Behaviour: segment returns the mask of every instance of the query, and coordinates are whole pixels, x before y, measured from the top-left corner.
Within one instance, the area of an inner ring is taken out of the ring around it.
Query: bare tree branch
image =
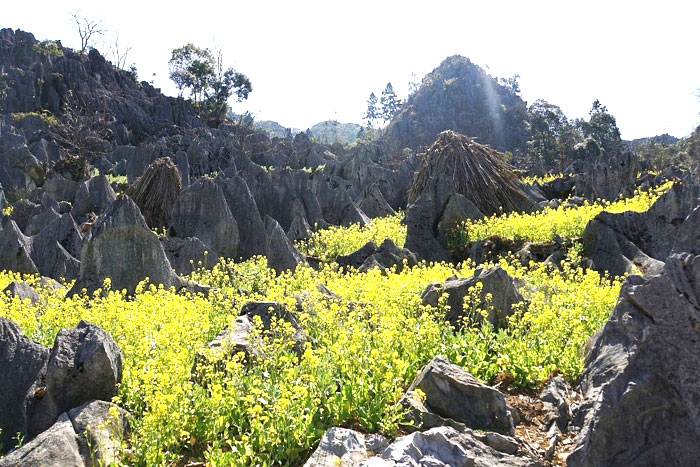
[[[70,15],[74,20],[77,26],[79,35],[81,40],[81,48],[80,53],[83,54],[90,48],[92,48],[92,41],[95,36],[104,35],[106,31],[102,26],[102,21],[93,21],[82,16],[77,10],[70,13]]]

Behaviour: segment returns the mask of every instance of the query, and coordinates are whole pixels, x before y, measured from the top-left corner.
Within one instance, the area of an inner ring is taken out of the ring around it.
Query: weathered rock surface
[[[265,220],[265,254],[267,258],[267,264],[269,268],[273,269],[279,274],[285,271],[294,271],[299,264],[306,264],[306,261],[299,251],[294,247],[278,222],[268,216]]]
[[[471,466],[478,467],[505,466],[536,466],[540,464],[527,457],[520,457],[500,452],[482,442],[471,432],[461,432],[451,427],[437,427],[424,432],[418,432],[398,438],[385,449],[380,456],[374,457],[358,465],[362,467],[408,466],[463,467]]]
[[[675,184],[668,192],[658,199],[648,211],[642,213],[628,212],[616,214],[602,212],[587,224],[583,237],[584,252],[589,262],[589,266],[600,272],[606,271],[615,276],[621,275],[626,272],[631,273],[658,274],[661,270],[665,259],[671,253],[678,233],[685,219],[697,205],[700,187],[687,180]]]
[[[479,302],[475,304],[482,310],[488,312],[487,320],[497,328],[508,326],[507,319],[513,313],[515,304],[524,301],[514,280],[500,266],[489,269],[477,269],[473,277],[466,279],[450,279],[441,284],[437,283],[429,284],[422,294],[423,304],[437,307],[440,297],[444,294],[448,295],[447,304],[451,307],[445,318],[456,328],[462,327],[465,319],[478,322],[482,318],[480,314],[476,316],[468,310],[464,310],[464,298],[469,294],[469,290],[478,284],[482,287],[479,296]],[[491,299],[486,298],[490,293]]]
[[[383,451],[389,444],[387,440],[380,435],[366,435],[346,428],[334,427],[327,430],[323,436],[317,449],[304,465],[304,467],[333,467],[342,466],[346,467],[353,466]]]
[[[71,467],[84,467],[85,464],[80,454],[77,437],[70,419],[64,412],[51,427],[18,449],[1,458],[0,459],[0,466],[7,467],[25,466],[30,467],[42,467],[51,465]]]
[[[72,216],[79,222],[86,220],[86,215],[91,212],[97,215],[101,214],[116,200],[116,195],[105,175],[101,175],[80,183],[76,193],[74,207],[72,211]]]
[[[15,446],[15,442],[12,438],[19,432],[25,435],[28,431],[28,413],[36,402],[35,393],[42,384],[42,380],[46,374],[46,366],[49,356],[49,349],[33,341],[24,335],[16,324],[4,318],[0,317],[0,377],[0,430],[0,441],[5,450]]]
[[[668,258],[661,275],[645,278],[630,276],[624,285],[618,302],[609,320],[598,334],[586,358],[580,386],[587,401],[582,410],[584,423],[574,451],[567,459],[567,466],[634,465],[671,465],[688,466],[697,464],[698,455],[697,442],[700,435],[700,355],[698,344],[700,340],[700,257],[686,254],[673,255]]]
[[[217,178],[216,180],[222,189],[224,196],[237,225],[240,239],[237,253],[237,257],[243,260],[249,259],[253,256],[265,254],[265,248],[264,225],[254,198],[245,180],[237,175],[226,179]]]
[[[236,221],[231,213],[222,189],[213,180],[205,179],[196,182],[182,190],[173,208],[169,234],[176,237],[197,237],[214,252],[221,257],[228,258],[235,258],[239,247],[239,231]]]
[[[41,467],[52,465],[61,466],[94,467],[102,465],[110,465],[119,461],[118,454],[119,443],[128,435],[128,424],[125,411],[108,402],[93,400],[61,414],[51,427],[26,444],[0,459],[0,467],[23,466]],[[116,412],[116,418],[110,414],[110,409]]]
[[[80,272],[79,277],[69,294],[75,294],[85,289],[90,293],[102,287],[106,278],[110,278],[112,289],[119,290],[126,289],[129,294],[134,294],[138,283],[148,278],[151,283],[179,289],[188,285],[173,272],[162,245],[157,236],[148,228],[136,204],[124,194],[108,208],[91,229],[92,237],[82,249]]]
[[[162,237],[160,239],[169,262],[171,266],[177,274],[187,275],[197,268],[200,263],[207,269],[213,268],[219,261],[218,255],[212,251],[196,237],[181,238],[169,237]]]
[[[250,335],[258,317],[262,326],[259,333],[279,332],[278,328],[273,328],[273,322],[286,323],[292,328],[293,334],[286,336],[279,336],[287,339],[293,351],[301,355],[306,338],[295,316],[281,304],[274,302],[252,302],[243,306],[239,315],[236,319],[232,329],[225,328],[217,337],[206,345],[203,350],[199,352],[195,360],[193,371],[195,379],[202,381],[204,375],[200,374],[199,367],[210,360],[211,354],[220,354],[226,351],[232,355],[238,352],[242,352],[248,357],[258,358],[262,356],[260,349],[261,344],[258,333],[254,340]]]
[[[0,225],[0,265],[0,270],[8,270],[21,273],[30,274],[38,274],[38,269],[31,257],[33,250],[33,243],[31,238],[24,235],[14,221],[5,217]]]
[[[93,399],[108,401],[115,395],[122,376],[122,360],[121,351],[112,338],[102,329],[91,324],[81,321],[76,328],[59,331],[47,361],[44,394],[29,413],[29,418],[27,436],[32,438],[51,426],[60,414]]]
[[[430,411],[444,418],[448,418],[464,424],[467,428],[494,431],[513,436],[514,430],[513,421],[504,397],[499,391],[480,382],[457,365],[453,365],[443,357],[437,356],[425,367],[406,392],[410,395],[416,389],[420,389],[425,395],[424,405]]]
[[[3,289],[2,293],[10,296],[15,297],[22,301],[29,300],[33,304],[38,303],[41,299],[39,295],[30,285],[25,282],[21,282],[13,281],[8,286]]]
[[[631,197],[634,193],[637,175],[639,171],[638,158],[632,153],[629,152],[610,158],[604,163],[596,164],[586,168],[585,173],[579,174],[575,177],[575,185],[573,189],[573,194],[590,200],[603,199],[612,201],[622,197]]]
[[[395,215],[395,211],[389,204],[383,195],[377,184],[371,184],[364,189],[359,198],[355,200],[356,205],[370,218],[383,217],[391,215]]]

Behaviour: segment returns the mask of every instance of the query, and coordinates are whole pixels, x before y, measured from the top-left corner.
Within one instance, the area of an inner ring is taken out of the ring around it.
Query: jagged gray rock
[[[508,317],[513,314],[515,305],[523,300],[515,281],[499,266],[488,269],[477,269],[473,277],[466,279],[449,279],[443,283],[434,283],[427,286],[422,295],[423,304],[437,307],[440,297],[444,294],[448,294],[447,303],[450,307],[450,311],[446,314],[446,318],[454,328],[462,328],[465,319],[478,322],[482,318],[480,314],[475,316],[468,310],[464,310],[464,298],[469,294],[469,289],[474,287],[478,284],[483,284],[479,297],[478,308],[488,312],[487,320],[497,328],[506,327]],[[491,297],[490,303],[486,298],[490,293]]]
[[[235,175],[226,179],[217,178],[216,180],[223,192],[226,201],[237,224],[240,240],[236,257],[245,260],[257,255],[265,255],[265,248],[264,225],[255,200],[245,180]]]
[[[383,195],[377,184],[373,183],[366,187],[355,201],[355,203],[365,214],[371,218],[383,217],[396,214],[395,210],[391,207]]]
[[[397,272],[401,272],[404,267],[404,263],[408,268],[417,265],[417,260],[414,254],[407,249],[396,246],[391,239],[385,239],[379,247],[367,258],[363,262],[358,271],[365,272],[374,268],[387,269],[395,267]]]
[[[304,465],[304,467],[324,467],[353,466],[383,451],[390,444],[383,436],[374,434],[366,435],[346,428],[332,427],[325,432],[317,448]]]
[[[687,178],[676,183],[669,191],[659,198],[649,210],[643,213],[627,212],[616,214],[602,212],[588,223],[582,237],[585,255],[590,267],[600,272],[606,271],[614,276],[641,271],[645,274],[658,274],[663,267],[663,262],[672,250],[678,233],[685,219],[698,204],[697,198],[700,193],[700,187]]]
[[[219,261],[218,255],[212,251],[200,240],[195,237],[182,238],[166,237],[161,237],[160,240],[170,264],[177,274],[186,275],[190,274],[201,263],[205,268],[210,269],[214,267]]]
[[[40,274],[57,279],[64,278],[68,280],[76,279],[79,275],[80,263],[79,258],[84,238],[70,213],[66,213],[55,219],[33,238],[32,258]]]
[[[539,466],[539,463],[525,456],[516,456],[500,452],[484,443],[471,431],[461,432],[451,427],[438,427],[422,432],[417,432],[398,438],[385,449],[380,456],[374,457],[360,463],[358,467],[383,467],[396,466],[417,467],[421,466],[442,467],[472,466],[477,467],[508,466]]]
[[[265,246],[265,252],[267,259],[267,264],[269,268],[274,270],[279,274],[285,271],[294,271],[299,264],[305,265],[306,261],[299,251],[293,246],[277,221],[268,216],[265,218],[265,235],[266,239]]]
[[[437,236],[442,245],[447,245],[454,239],[455,231],[464,221],[481,219],[485,216],[471,201],[459,193],[454,193],[449,199],[440,219],[437,228]]]
[[[99,400],[93,400],[74,408],[67,412],[77,436],[79,451],[87,467],[118,464],[118,459],[120,443],[126,439],[129,433],[128,413],[110,402]]]
[[[427,365],[423,369],[408,389],[407,395],[419,388],[425,395],[424,403],[428,410],[444,418],[449,418],[470,428],[494,431],[512,436],[514,432],[514,425],[504,397],[499,391],[480,382],[460,367],[450,363],[445,357],[437,356]]]
[[[30,285],[25,282],[21,282],[13,281],[4,289],[3,289],[2,293],[10,296],[15,297],[23,301],[28,300],[33,304],[37,303],[42,299],[39,295]]]
[[[68,295],[72,295],[85,289],[90,293],[103,287],[105,279],[110,278],[112,290],[126,289],[129,294],[133,294],[138,284],[147,277],[152,284],[162,284],[166,287],[182,288],[189,285],[174,273],[159,239],[148,227],[135,203],[124,194],[117,199],[97,221],[91,230],[93,236],[83,247],[81,256],[80,275]]]
[[[94,325],[81,321],[76,328],[60,330],[57,335],[46,366],[44,394],[31,408],[28,414],[27,437],[32,438],[50,427],[60,414],[93,399],[109,401],[115,396],[122,377],[122,357],[120,349],[111,337],[102,329]]]
[[[36,402],[35,393],[42,384],[42,379],[46,374],[46,366],[49,356],[49,349],[33,341],[24,335],[18,326],[5,318],[0,317],[0,369],[0,388],[0,442],[5,450],[15,447],[14,437],[18,432],[26,436],[28,429],[28,413]]]
[[[0,252],[0,270],[6,270],[28,274],[38,274],[39,272],[36,265],[31,257],[33,250],[33,243],[31,238],[24,235],[14,221],[9,218],[4,218],[0,226]]]
[[[239,231],[236,221],[231,213],[222,189],[213,180],[206,179],[198,181],[183,189],[173,207],[172,216],[169,232],[171,236],[183,238],[188,237],[197,237],[220,257],[229,258],[235,258],[239,247]]]
[[[77,437],[70,419],[64,412],[51,427],[37,436],[19,449],[13,451],[0,459],[0,467],[15,467],[19,466],[34,467],[43,467],[52,465],[64,467],[85,467],[84,461],[80,454]]]
[[[84,221],[87,214],[91,212],[97,215],[101,214],[116,200],[116,195],[105,175],[99,175],[88,180],[81,182],[78,187],[75,197],[74,209],[71,211],[74,218],[79,222]]]
[[[700,354],[698,344],[700,340],[700,256],[674,254],[668,258],[661,274],[645,278],[630,276],[623,286],[619,300],[610,318],[594,340],[586,357],[583,372],[580,378],[582,391],[586,401],[577,419],[583,418],[583,426],[574,450],[567,460],[568,467],[611,465],[670,465],[689,466],[697,464],[697,441],[700,437]]]

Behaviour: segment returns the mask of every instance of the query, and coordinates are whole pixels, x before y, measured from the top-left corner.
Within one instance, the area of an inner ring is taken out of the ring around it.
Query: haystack
[[[168,156],[153,161],[137,181],[127,189],[126,194],[136,203],[150,228],[160,230],[166,228],[170,222],[172,208],[182,187],[181,177],[177,168]]]
[[[451,181],[455,193],[461,194],[473,203],[482,213],[489,215],[500,212],[518,211],[531,204],[525,193],[519,188],[519,180],[513,172],[512,167],[503,160],[503,156],[492,148],[475,142],[467,136],[448,130],[439,134],[437,139],[422,156],[419,168],[414,175],[413,182],[408,194],[410,204],[419,197],[430,181],[446,177]]]

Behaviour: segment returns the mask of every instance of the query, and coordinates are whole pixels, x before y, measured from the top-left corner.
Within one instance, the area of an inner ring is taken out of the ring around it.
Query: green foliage
[[[212,124],[219,124],[225,119],[228,108],[228,99],[235,95],[239,101],[246,99],[252,90],[252,85],[247,76],[231,68],[224,70],[222,54],[218,52],[216,59],[209,49],[196,47],[192,42],[181,47],[173,49],[169,63],[171,80],[177,85],[180,98],[185,90],[188,90],[196,105],[198,102]]]
[[[541,160],[545,167],[553,168],[557,165],[561,165],[577,140],[577,136],[572,125],[558,106],[551,104],[544,100],[539,99],[528,108],[531,138],[527,143],[528,153],[536,159]]]
[[[622,142],[620,132],[616,124],[615,118],[607,111],[607,107],[602,105],[599,100],[595,100],[589,113],[590,117],[589,122],[583,122],[582,126],[583,132],[585,137],[589,137],[596,141],[604,153],[608,157],[618,154],[622,148]]]
[[[380,100],[380,107],[378,111],[377,117],[379,117],[385,122],[391,121],[393,118],[399,111],[401,107],[401,100],[396,96],[390,81],[382,92]]]
[[[379,111],[377,106],[378,102],[376,95],[372,92],[369,97],[367,101],[367,110],[363,119],[366,123],[368,129],[372,128],[373,122],[379,118]]]
[[[43,109],[38,110],[40,111],[28,112],[20,112],[11,114],[14,121],[20,121],[26,117],[33,116],[39,117],[46,125],[50,127],[59,125],[59,121],[49,110]]]
[[[34,52],[48,56],[59,57],[63,57],[63,51],[56,41],[48,40],[44,40],[35,44],[34,45]]]

